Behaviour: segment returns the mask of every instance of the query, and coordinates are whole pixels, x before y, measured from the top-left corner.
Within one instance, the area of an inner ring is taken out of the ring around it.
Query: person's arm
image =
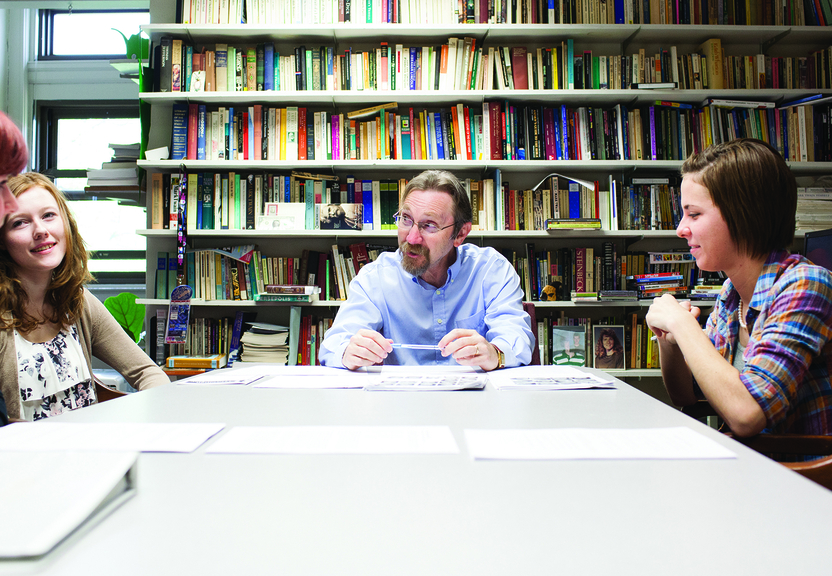
[[[170,383],[170,379],[139,347],[127,334],[105,307],[95,296],[87,292],[86,303],[88,310],[89,326],[85,327],[86,336],[89,340],[92,354],[119,372],[134,389],[143,390]]]
[[[520,279],[511,264],[504,257],[494,258],[486,277],[486,285],[484,285],[486,340],[497,347],[504,353],[506,367],[526,365],[531,362],[532,352],[531,348],[536,339],[530,324],[530,318],[523,308],[523,292],[520,286]]]
[[[331,327],[327,330],[319,352],[319,358],[322,366],[355,369],[361,366],[373,365],[383,360],[392,349],[389,345],[389,341],[379,333],[383,326],[381,314],[369,296],[369,286],[365,285],[367,273],[360,274],[351,282],[349,299],[342,304]]]
[[[683,307],[669,294],[655,300],[648,313],[648,326],[665,341],[660,347],[664,377],[665,362],[672,364],[681,363],[667,340],[672,338],[691,374],[714,409],[725,421],[734,433],[740,436],[750,436],[758,433],[765,427],[766,419],[760,406],[740,379],[740,373],[720,355],[709,338],[702,330],[693,314]],[[681,368],[669,368],[668,377],[681,376],[677,399],[684,405],[695,402],[692,383]]]

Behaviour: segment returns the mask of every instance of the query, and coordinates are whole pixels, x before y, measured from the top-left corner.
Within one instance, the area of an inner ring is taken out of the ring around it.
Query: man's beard
[[[411,245],[406,242],[402,242],[399,246],[402,256],[402,266],[405,271],[414,276],[418,277],[425,273],[431,264],[430,251],[425,245]],[[408,251],[423,256],[422,264],[418,265],[416,260],[407,255]]]

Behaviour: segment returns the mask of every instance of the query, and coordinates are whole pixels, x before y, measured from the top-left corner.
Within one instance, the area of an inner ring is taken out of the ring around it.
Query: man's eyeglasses
[[[397,213],[392,216],[398,228],[405,230],[410,230],[414,224],[418,227],[420,233],[429,235],[437,233],[447,228],[454,226],[453,223],[444,227],[440,227],[434,223],[428,222],[420,222],[416,223],[409,215],[405,215]]]

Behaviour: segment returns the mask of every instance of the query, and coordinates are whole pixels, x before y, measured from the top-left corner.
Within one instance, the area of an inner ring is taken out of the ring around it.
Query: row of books
[[[700,45],[695,52],[680,55],[675,45],[651,54],[643,48],[630,55],[603,55],[575,48],[573,39],[567,39],[552,47],[498,46],[482,47],[474,37],[450,38],[447,43],[436,46],[409,46],[382,41],[378,48],[363,51],[348,49],[339,55],[333,46],[296,46],[291,53],[280,54],[271,42],[244,47],[215,44],[213,50],[199,49],[177,38],[163,37],[158,48],[159,60],[155,64],[158,92],[243,91],[355,91],[472,90],[627,89],[653,84],[675,82],[675,87],[686,89],[755,89],[759,88],[824,89],[832,87],[832,47],[814,51],[807,56],[781,57],[763,55],[724,55],[720,38],[711,38]]]
[[[343,187],[337,178],[304,173],[278,174],[204,173],[188,173],[184,183],[186,203],[184,214],[186,230],[311,230],[318,229],[373,230],[395,229],[393,217],[399,206],[399,191],[404,189],[407,180],[361,180],[347,175]],[[151,179],[151,229],[176,229],[179,222],[179,206],[175,196],[179,188],[179,175],[154,173]]]
[[[554,0],[548,2],[534,1],[515,3],[504,0],[480,0],[464,3],[448,0],[429,2],[417,0],[375,0],[365,3],[345,0],[183,0],[177,14],[177,23],[212,24],[288,25],[350,23],[450,24],[515,23],[553,24],[558,23],[585,24],[691,24],[718,25],[828,25],[832,20],[832,6],[828,0],[807,1],[785,0],[781,3],[761,3],[754,0],[735,0],[728,5],[710,0],[684,0],[672,2],[667,0]]]
[[[381,252],[396,250],[395,246],[366,244],[361,242],[342,247],[333,244],[331,252],[304,251],[299,257],[265,256],[252,245],[245,259],[234,258],[228,249],[193,250],[186,252],[184,267],[185,282],[193,288],[193,299],[208,301],[220,300],[233,301],[262,301],[307,304],[320,300],[345,300],[348,296],[348,284],[365,264],[376,259]],[[161,251],[158,255],[159,266],[156,272],[156,298],[166,299],[175,285],[175,266],[172,273],[163,266],[177,261]],[[306,288],[303,292],[287,289],[298,286]]]
[[[654,296],[653,290],[661,287],[652,285],[671,281],[683,287],[675,292],[686,293],[695,285],[700,274],[689,252],[649,253],[633,251],[620,254],[614,242],[603,242],[600,250],[590,247],[584,247],[536,250],[533,243],[527,243],[525,252],[521,253],[511,250],[500,250],[513,265],[520,278],[525,301],[614,300],[632,301]],[[658,277],[660,275],[664,278],[654,281],[633,283],[633,279]],[[673,257],[663,261],[654,259],[656,255]]]
[[[159,365],[169,368],[213,369],[232,365],[234,361],[247,362],[269,362],[293,365],[311,365],[320,364],[317,360],[319,347],[327,329],[331,326],[333,318],[302,314],[298,306],[290,306],[289,326],[282,326],[255,321],[257,316],[255,312],[237,311],[234,316],[218,318],[190,317],[185,343],[181,344],[164,344],[164,327],[167,320],[167,309],[157,309],[156,322],[151,329],[151,356]]]
[[[643,319],[634,313],[624,316],[613,316],[600,319],[584,318],[546,317],[537,320],[536,332],[541,361],[545,365],[565,365],[595,367],[606,369],[647,369],[660,368],[657,343],[651,340],[652,333]],[[614,341],[620,356],[620,366],[605,365],[599,359],[603,357],[603,334],[614,334]]]
[[[200,173],[187,174],[185,230],[255,229],[284,230],[324,229],[391,230],[396,228],[392,215],[398,210],[400,192],[404,189],[408,181],[357,179],[348,175],[344,188],[336,181],[309,180],[301,176],[276,174]],[[575,227],[579,219],[591,219],[594,227],[609,230],[674,230],[681,218],[678,181],[668,178],[630,178],[626,180],[610,178],[608,190],[601,190],[598,182],[590,189],[576,181],[557,175],[548,176],[536,189],[514,189],[497,168],[492,179],[462,179],[472,206],[472,230],[525,231]],[[179,176],[156,173],[152,177],[151,224],[152,229],[176,229],[178,225],[178,209],[173,195]],[[551,226],[553,221],[561,221],[562,226]]]
[[[209,112],[205,105],[175,105],[173,120],[173,159],[228,160],[428,160],[680,160],[715,143],[745,136],[766,140],[790,161],[824,161],[832,152],[832,145],[826,129],[830,104],[819,96],[806,98],[803,104],[787,103],[778,108],[772,102],[708,99],[701,108],[681,102],[662,101],[630,109],[621,103],[608,108],[514,104],[509,101],[483,103],[481,107],[459,104],[436,111],[410,108],[400,114],[384,108],[371,121],[349,120],[344,115],[310,111],[303,107],[273,108],[257,105],[242,109],[224,108]]]

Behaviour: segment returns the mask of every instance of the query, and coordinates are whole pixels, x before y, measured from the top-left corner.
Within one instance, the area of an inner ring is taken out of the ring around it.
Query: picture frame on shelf
[[[579,366],[587,366],[586,340],[586,326],[552,326],[552,365]]]
[[[625,369],[626,346],[625,342],[623,325],[597,325],[593,327],[593,367],[605,370],[621,370]]]

